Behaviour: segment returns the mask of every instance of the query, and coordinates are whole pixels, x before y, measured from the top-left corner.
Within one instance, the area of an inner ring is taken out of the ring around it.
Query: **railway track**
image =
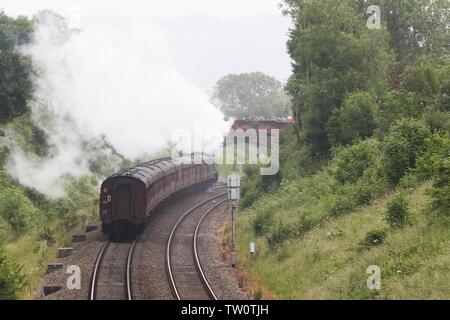
[[[217,199],[225,197],[227,193],[222,193],[211,198],[196,205],[183,214],[178,220],[171,231],[166,246],[166,270],[169,280],[169,284],[172,292],[175,299],[179,300],[186,299],[199,300],[218,299],[205,274],[198,253],[198,241],[200,228],[205,218],[228,199]],[[210,203],[214,204],[205,210],[200,210]]]
[[[89,293],[89,300],[132,300],[131,264],[134,250],[137,241],[137,237],[132,243],[122,243],[106,242],[98,254],[92,275]]]

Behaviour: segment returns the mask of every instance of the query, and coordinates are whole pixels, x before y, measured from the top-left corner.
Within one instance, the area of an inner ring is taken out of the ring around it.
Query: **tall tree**
[[[450,45],[449,4],[449,0],[380,0],[381,12],[381,20],[386,26],[390,34],[390,45],[395,50],[398,60],[409,60],[420,54],[431,54],[437,56],[449,53]]]
[[[330,146],[326,125],[334,110],[340,107],[349,93],[356,91],[373,91],[374,96],[381,96],[387,87],[387,72],[391,59],[388,52],[387,33],[383,30],[370,30],[366,24],[367,17],[360,15],[357,8],[350,1],[332,0],[286,0],[285,12],[292,16],[294,23],[294,27],[290,32],[288,47],[293,63],[293,74],[286,87],[293,98],[293,112],[298,124],[300,140],[310,146],[313,156],[319,157],[328,153]]]
[[[449,53],[450,45],[450,30],[449,26],[450,10],[449,0],[350,0],[343,0],[356,9],[360,16],[367,17],[367,10],[370,5],[376,5],[380,7],[380,15],[381,24],[386,28],[389,33],[389,42],[391,47],[395,51],[397,59],[402,61],[409,62],[418,55],[425,54],[437,56]]]
[[[30,40],[32,30],[32,26],[30,22],[27,18],[21,17],[14,19],[7,16],[2,12],[0,12],[0,123],[5,122],[27,111],[27,103],[32,94],[32,83],[30,78],[31,72],[31,65],[29,61],[16,50],[17,45],[24,44]]]
[[[231,117],[258,117],[271,118],[284,117],[289,114],[289,99],[282,87],[282,84],[276,79],[260,72],[246,73],[237,75],[233,74],[228,75],[222,78],[218,81],[213,93],[213,100],[215,104],[219,106],[226,116]]]

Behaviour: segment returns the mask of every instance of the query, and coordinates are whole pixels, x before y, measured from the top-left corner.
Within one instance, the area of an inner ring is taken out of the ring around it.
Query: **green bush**
[[[37,216],[37,211],[32,205],[28,198],[26,198],[20,190],[16,188],[6,188],[1,190],[0,197],[0,214],[3,218],[11,227],[16,234],[20,234],[27,230],[30,225],[33,218]]]
[[[376,100],[370,93],[364,92],[357,92],[350,95],[344,102],[342,107],[335,110],[327,125],[329,139],[333,146],[334,145],[349,144],[356,140],[371,137],[374,131],[377,127],[375,116],[375,112],[378,108]]]
[[[244,176],[242,180],[241,186],[241,194],[240,207],[244,209],[249,207],[259,198],[265,194],[273,191],[280,185],[281,181],[281,173],[279,172],[275,175],[271,175],[265,176],[260,174],[260,166],[252,165],[245,165],[243,168]]]
[[[448,158],[440,165],[438,176],[435,182],[431,191],[432,202],[431,205],[433,210],[437,213],[446,216],[450,216],[450,158]]]
[[[44,211],[48,211],[50,209],[51,203],[51,202],[45,195],[34,188],[24,187],[24,191],[25,195],[29,198],[32,203],[40,209]]]
[[[406,69],[404,76],[404,81],[403,85],[406,90],[410,92],[416,92],[426,97],[432,97],[439,93],[440,87],[440,83],[438,73],[438,69],[433,61],[430,57],[424,56],[421,57]]]
[[[382,162],[384,166],[385,173],[391,183],[398,183],[408,170],[416,167],[416,158],[421,155],[426,151],[426,139],[430,137],[430,133],[429,130],[423,122],[413,119],[405,119],[400,121],[392,128],[391,132],[384,141],[383,156]]]
[[[267,238],[267,241],[270,247],[273,248],[291,238],[295,235],[296,231],[295,229],[295,225],[289,224],[284,223],[280,222],[269,235]]]
[[[423,179],[429,179],[437,176],[440,168],[444,159],[450,156],[450,140],[448,136],[438,134],[434,134],[434,135],[426,139],[426,152],[418,157],[416,162],[417,168],[416,170],[419,176]]]
[[[387,234],[384,230],[374,230],[369,232],[368,232],[364,239],[359,243],[360,247],[360,248],[364,248],[366,249],[377,246],[382,245],[385,241]]]
[[[382,131],[388,131],[399,119],[408,118],[416,118],[423,114],[428,100],[417,93],[401,89],[399,90],[394,90],[389,92],[385,98],[384,105],[377,117],[378,118],[378,122]]]
[[[252,221],[253,230],[254,230],[256,236],[261,236],[265,234],[268,230],[271,225],[272,222],[272,218],[271,214],[267,211],[260,211],[256,214],[255,218]]]
[[[43,231],[40,233],[39,237],[41,241],[45,241],[49,244],[51,245],[55,243],[55,234],[53,230],[52,230],[47,226],[45,226]]]
[[[260,190],[259,192],[257,185],[257,182],[248,178],[249,177],[245,177],[242,179],[241,188],[241,197],[239,203],[240,208],[244,209],[247,208],[251,207],[251,206],[258,198],[260,194]]]
[[[345,148],[336,155],[335,162],[335,176],[338,181],[342,183],[353,183],[363,176],[365,170],[375,163],[380,158],[379,143],[375,140],[365,140],[355,145]]]
[[[403,193],[397,193],[393,198],[388,204],[385,216],[385,219],[389,225],[393,228],[400,228],[407,224],[410,218],[410,209],[408,201]]]
[[[442,133],[449,132],[450,126],[450,115],[447,111],[442,111],[432,106],[428,106],[425,111],[421,118],[424,123],[429,127],[432,132],[437,132]]]

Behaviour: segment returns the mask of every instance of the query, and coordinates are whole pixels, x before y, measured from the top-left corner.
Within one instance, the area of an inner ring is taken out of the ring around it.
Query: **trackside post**
[[[231,208],[232,230],[232,238],[231,259],[231,263],[232,267],[236,267],[236,236],[237,228],[236,230],[237,220],[237,208],[236,203],[240,197],[240,177],[236,175],[228,176],[227,182],[228,192],[228,199],[231,204]]]

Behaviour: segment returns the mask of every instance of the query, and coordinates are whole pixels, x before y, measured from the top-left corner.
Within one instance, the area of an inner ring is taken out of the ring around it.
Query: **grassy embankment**
[[[11,177],[4,167],[12,151],[6,140],[14,141],[15,146],[21,148],[27,157],[40,161],[46,161],[51,147],[47,142],[45,134],[36,127],[29,113],[8,123],[0,128],[5,134],[3,144],[0,151],[0,299],[28,299],[33,298],[35,289],[46,268],[48,262],[55,258],[58,247],[70,246],[72,234],[82,232],[86,223],[97,220],[98,211],[98,185],[100,177],[112,170],[122,159],[106,150],[110,148],[104,142],[96,141],[83,145],[91,166],[90,171],[84,176],[76,178],[70,176],[60,177],[66,192],[65,196],[55,199],[50,198],[34,189],[22,185]]]
[[[352,146],[336,149],[329,163],[308,176],[294,174],[289,157],[298,157],[288,144],[281,150],[282,168],[278,177],[261,177],[255,167],[244,167],[238,241],[240,250],[241,281],[254,297],[289,299],[404,299],[450,298],[450,256],[449,243],[450,239],[449,190],[450,162],[448,158],[450,140],[447,134],[431,134],[420,121],[411,119],[398,122],[387,135],[360,141]],[[379,292],[367,289],[367,268],[372,265],[380,266],[382,273],[382,288]],[[256,242],[258,252],[251,262],[248,256],[248,246],[251,241]],[[402,141],[403,147],[398,147],[398,141]]]
[[[312,214],[319,212],[326,203],[315,197],[311,204],[301,199],[297,193],[281,191],[273,195],[269,195],[252,209],[240,213],[239,232],[240,261],[244,268],[243,277],[248,278],[252,295],[282,299],[449,299],[450,293],[450,220],[436,217],[430,214],[427,207],[430,200],[425,191],[430,188],[430,183],[425,183],[419,187],[408,192],[407,198],[411,208],[413,223],[397,230],[390,229],[384,218],[388,201],[392,198],[392,193],[387,194],[370,205],[336,218],[326,219],[300,238],[289,240],[272,250],[263,237],[256,236],[251,222],[260,210],[269,210],[274,216],[294,219],[296,207],[305,205]],[[370,275],[365,272],[369,265],[378,265],[382,271],[382,287],[380,291],[367,290],[366,281]],[[362,243],[369,231],[384,229],[387,235],[382,244],[367,248]],[[250,261],[246,250],[250,241],[256,241],[259,255]],[[284,206],[270,204],[283,202]]]

